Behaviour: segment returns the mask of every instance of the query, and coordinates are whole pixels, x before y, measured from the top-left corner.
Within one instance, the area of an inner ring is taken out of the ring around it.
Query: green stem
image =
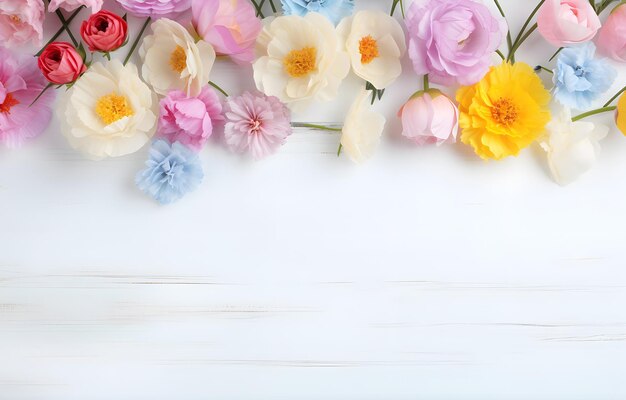
[[[258,3],[254,0],[250,0],[251,2],[254,6],[256,10],[256,14],[258,18],[259,17],[264,18],[264,16],[262,12],[262,10]]]
[[[277,9],[275,5],[274,4],[273,0],[269,0],[271,8],[272,8],[273,13],[276,13],[277,11]]]
[[[607,107],[623,93],[626,91],[626,86],[619,91],[609,100],[605,103],[603,107]]]
[[[506,38],[507,42],[508,49],[510,52],[513,46],[512,38],[511,34],[510,29],[508,29]],[[498,0],[494,0],[494,2],[498,10],[502,17],[506,20],[506,17],[505,13]]]
[[[55,12],[62,24],[64,29],[66,30],[71,40],[75,47],[79,47],[79,43],[74,36],[69,26],[69,23],[65,18],[62,13],[58,8]]]
[[[513,41],[514,45],[518,43],[521,39],[531,21],[541,7],[545,1],[546,0],[541,0],[526,20],[516,38],[514,42]]]
[[[615,0],[605,0],[597,7],[596,11],[598,15],[599,15]]]
[[[616,106],[613,106],[609,107],[605,107],[589,111],[582,114],[576,116],[572,118],[572,121],[575,122],[588,117],[591,116],[599,114],[616,110],[617,108]]]
[[[402,0],[393,0],[392,6],[390,14],[392,16],[394,15],[397,5],[400,4],[401,12],[403,18],[405,17],[404,8]]]
[[[341,132],[343,128],[334,128],[322,125],[317,124],[299,123],[292,123],[292,127],[299,128],[310,128],[320,130],[339,132]]]
[[[151,21],[151,17],[148,17],[144,23],[142,27],[129,52],[124,60],[123,65],[126,65],[130,59],[136,48],[147,27]]]
[[[498,54],[504,62],[506,59],[506,58],[504,54],[499,50],[496,50],[496,54]]]
[[[507,61],[511,61],[513,58],[517,50],[526,39],[537,29],[538,25],[535,23],[520,39],[520,40],[515,43],[514,44],[507,58]]]
[[[539,68],[539,69],[547,72],[551,74],[553,74],[555,73],[551,70],[541,65],[539,65],[535,68]]]
[[[338,147],[337,153],[337,157],[339,157],[341,153],[343,145],[340,143]]]
[[[42,95],[51,87],[53,86],[53,83],[49,83],[39,94],[32,102],[28,107],[30,107],[37,102]]]
[[[550,57],[549,62],[551,62],[564,48],[562,47],[560,48]]]
[[[425,74],[423,77],[423,87],[424,91],[425,91],[429,90],[430,86],[429,85],[429,78],[428,74]]]
[[[405,17],[405,12],[403,2],[403,0],[399,0],[401,10],[401,14],[404,19]]]
[[[223,89],[218,85],[212,81],[209,81],[209,85],[210,85],[220,92],[226,97],[229,97],[229,94]]]
[[[65,26],[62,26],[51,38],[36,54],[36,56],[38,56],[43,52],[46,47],[57,39],[65,30]],[[67,20],[67,21],[68,26],[85,6],[80,6],[77,10],[76,9]]]

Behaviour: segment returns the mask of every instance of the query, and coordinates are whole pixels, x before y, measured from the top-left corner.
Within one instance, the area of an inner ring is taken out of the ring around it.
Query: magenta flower
[[[26,139],[36,137],[46,129],[51,119],[52,112],[51,107],[54,97],[54,90],[45,92],[31,107],[32,103],[46,86],[47,82],[39,70],[37,64],[37,59],[31,56],[21,56],[14,54],[0,46],[0,141],[4,142],[7,146],[12,148],[19,147]]]
[[[214,122],[224,120],[221,114],[222,108],[219,98],[215,92],[206,85],[197,97],[188,97],[184,92],[179,90],[171,91],[160,103],[160,112],[159,125],[157,135],[166,139],[171,143],[179,142],[196,151],[201,149],[213,132]]]
[[[411,4],[405,21],[408,29],[409,45],[409,55],[417,74],[422,75],[428,74],[432,82],[447,85],[457,82],[462,85],[470,85],[479,81],[487,72],[491,64],[490,59],[505,37],[507,29],[504,19],[494,17],[486,6],[473,0],[431,0],[427,1],[417,1]]]
[[[191,5],[191,0],[117,0],[118,3],[126,10],[130,13],[136,16],[158,18],[164,16],[176,15],[189,9]]]
[[[257,160],[274,153],[284,142],[291,133],[290,113],[284,104],[277,98],[273,96],[266,96],[261,94],[255,95],[245,91],[241,96],[227,99],[225,110],[226,121],[224,134],[227,144],[232,151],[240,153],[248,152]]]
[[[239,63],[251,63],[254,59],[254,49],[257,38],[262,29],[262,23],[256,16],[255,10],[250,0],[192,0],[193,25],[198,34],[207,42],[213,46],[217,54],[230,56],[233,60]]]

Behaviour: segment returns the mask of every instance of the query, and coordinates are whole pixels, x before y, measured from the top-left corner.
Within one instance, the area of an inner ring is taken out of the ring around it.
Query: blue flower
[[[555,97],[559,102],[568,107],[580,110],[590,108],[593,101],[610,88],[617,75],[616,71],[604,60],[594,58],[596,47],[592,42],[580,47],[567,48],[562,50],[557,60],[557,66],[554,72]]]
[[[198,155],[177,141],[171,145],[167,140],[157,140],[152,145],[149,158],[146,164],[147,168],[139,173],[136,177],[136,186],[161,204],[168,204],[181,198],[187,193],[195,189],[201,182],[204,175],[200,163]]]
[[[352,14],[354,6],[354,0],[281,0],[283,9],[285,15],[296,15],[303,16],[310,12],[316,12],[322,14],[336,24],[343,18]]]

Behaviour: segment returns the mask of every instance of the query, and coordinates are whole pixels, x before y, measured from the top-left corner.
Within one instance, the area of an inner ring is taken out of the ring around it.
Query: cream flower
[[[161,95],[165,95],[170,91],[174,89],[185,91],[188,96],[197,96],[201,90],[209,81],[209,75],[215,61],[216,55],[212,45],[202,40],[196,43],[190,34],[183,26],[176,22],[162,17],[151,25],[153,33],[145,38],[140,48],[139,53],[143,63],[142,74],[145,81],[153,87],[154,91]]]
[[[258,89],[269,96],[276,96],[294,110],[300,110],[313,100],[329,101],[336,97],[340,83],[347,76],[350,67],[348,55],[343,49],[335,29],[328,19],[316,13],[309,13],[305,16],[281,16],[267,21],[257,43],[257,50],[261,56],[253,65],[255,82]]]
[[[84,152],[93,159],[121,156],[135,152],[151,139],[157,127],[158,100],[151,90],[139,77],[137,67],[131,63],[124,66],[120,61],[114,60],[104,64],[95,62],[64,96],[63,103],[59,108],[62,131],[73,148]]]
[[[599,141],[608,135],[609,127],[582,121],[572,122],[570,109],[563,108],[547,126],[548,134],[540,143],[542,147],[547,153],[549,167],[554,180],[561,185],[566,185],[573,182],[590,169],[598,158],[600,151]]]
[[[368,81],[378,89],[384,89],[396,80],[402,73],[401,60],[406,51],[405,33],[396,19],[383,12],[365,10],[357,13],[352,17],[344,18],[337,28],[340,35],[343,39],[348,53],[350,57],[353,70],[357,76]]]
[[[341,144],[344,150],[354,162],[359,163],[363,162],[370,158],[374,153],[379,143],[386,120],[381,114],[372,111],[368,100],[369,92],[363,89],[358,95],[347,114],[342,131]]]

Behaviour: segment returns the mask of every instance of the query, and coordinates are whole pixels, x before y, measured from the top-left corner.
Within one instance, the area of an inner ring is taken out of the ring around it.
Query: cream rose
[[[361,163],[370,158],[374,153],[379,143],[384,127],[386,121],[383,115],[377,113],[372,110],[368,100],[369,96],[369,92],[364,89],[360,91],[347,114],[342,131],[341,144],[343,149],[355,163]]]

